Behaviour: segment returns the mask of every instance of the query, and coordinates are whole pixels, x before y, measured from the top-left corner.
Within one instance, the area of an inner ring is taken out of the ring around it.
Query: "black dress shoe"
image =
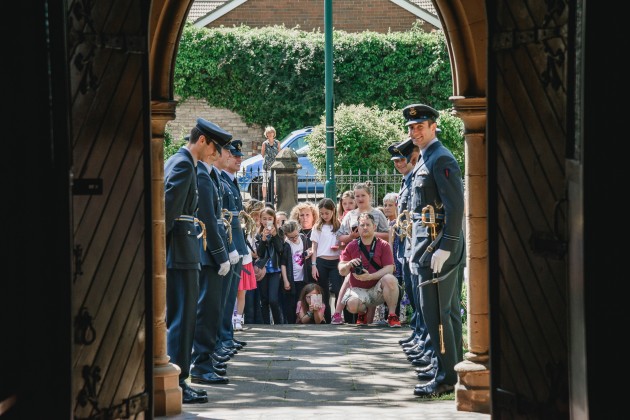
[[[406,344],[402,345],[403,351],[408,351],[412,348],[414,348],[418,346],[420,344],[416,341],[413,341]]]
[[[404,339],[399,340],[398,343],[401,345],[403,345],[412,341],[415,339],[415,334],[413,334],[408,337]]]
[[[238,353],[238,349],[235,347],[228,346],[224,346],[219,349],[219,353],[221,354],[225,353],[226,354],[230,354],[228,355],[233,356]]]
[[[414,360],[415,359],[419,359],[427,357],[430,357],[430,353],[426,351],[420,351],[422,352],[417,352],[411,353],[407,355],[407,360],[410,361]]]
[[[190,386],[188,383],[184,382],[183,384],[179,384],[183,391],[185,388],[189,388],[190,389],[195,393],[201,396],[207,396],[207,392],[205,389],[197,388],[190,387]]]
[[[205,403],[209,401],[207,395],[200,395],[195,392],[192,387],[186,387],[182,389],[182,404],[192,404]]]
[[[235,353],[225,348],[221,348],[214,351],[213,356],[217,356],[226,357],[230,358],[234,356]]]
[[[422,356],[424,357],[417,358],[412,360],[411,363],[414,366],[420,367],[425,366],[431,364],[431,358],[426,356]]]
[[[227,355],[223,356],[216,353],[213,353],[211,356],[212,360],[213,358],[213,364],[216,360],[216,362],[220,362],[223,363],[229,361],[231,358],[231,356]]]
[[[420,367],[416,367],[415,370],[416,373],[421,373],[426,372],[434,368],[433,364],[428,364],[428,365]]]
[[[437,371],[434,367],[424,372],[419,372],[418,371],[417,376],[419,380],[431,380],[435,378]]]
[[[201,384],[207,384],[211,385],[216,384],[226,384],[230,381],[227,377],[223,377],[218,375],[214,372],[208,372],[208,373],[197,375],[191,375],[191,382]]]
[[[227,373],[227,369],[225,368],[219,368],[214,365],[212,367],[213,372],[217,374],[219,376],[225,376]]]
[[[414,393],[415,396],[432,398],[433,397],[437,397],[441,395],[450,393],[454,392],[454,386],[446,384],[439,384],[435,381],[431,381],[425,384],[419,384],[415,386]]]
[[[416,346],[408,348],[404,348],[403,351],[405,354],[410,355],[414,353],[423,353],[425,349],[424,350],[424,346],[416,345]]]
[[[207,396],[207,391],[203,389],[199,388],[195,388],[191,387],[192,391],[201,396]]]
[[[227,363],[223,362],[218,362],[212,361],[212,366],[215,368],[222,369],[226,369],[227,367]]]
[[[247,345],[247,342],[235,339],[233,339],[234,342],[244,347]]]

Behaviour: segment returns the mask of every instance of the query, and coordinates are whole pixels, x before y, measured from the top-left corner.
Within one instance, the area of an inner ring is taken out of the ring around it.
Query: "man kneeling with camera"
[[[388,242],[375,236],[376,227],[374,218],[370,213],[364,212],[358,216],[358,228],[360,237],[348,243],[342,252],[338,266],[339,272],[342,278],[351,273],[349,280],[350,286],[341,300],[349,312],[358,314],[357,324],[367,324],[366,317],[367,308],[386,303],[389,311],[387,322],[390,327],[401,327],[400,321],[395,311],[399,295],[399,287],[397,279],[393,274],[395,266],[392,250]]]

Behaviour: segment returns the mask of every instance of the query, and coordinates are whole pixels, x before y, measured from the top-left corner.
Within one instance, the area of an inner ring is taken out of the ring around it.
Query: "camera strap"
[[[377,271],[381,269],[382,267],[375,262],[373,260],[373,256],[374,257],[377,239],[378,238],[374,237],[371,244],[369,252],[363,243],[361,239],[362,238],[357,238],[359,249],[361,250],[368,260],[368,263],[374,267]]]

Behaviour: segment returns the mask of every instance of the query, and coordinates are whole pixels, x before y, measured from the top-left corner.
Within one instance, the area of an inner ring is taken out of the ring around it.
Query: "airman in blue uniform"
[[[203,160],[197,164],[197,179],[199,195],[198,217],[206,226],[206,243],[200,247],[202,265],[199,282],[199,294],[195,333],[192,352],[192,363],[190,368],[191,382],[203,384],[222,384],[230,382],[226,374],[226,366],[224,362],[213,357],[221,314],[221,291],[225,277],[230,271],[231,266],[228,258],[226,229],[222,222],[221,215],[223,205],[219,187],[220,183],[212,167],[213,162],[218,158],[221,149],[230,143],[232,135],[216,126],[211,126],[201,119],[197,122],[213,133],[212,141]],[[194,128],[191,135],[196,134]]]
[[[205,391],[191,388],[186,381],[190,372],[190,363],[195,329],[197,302],[199,295],[199,274],[201,267],[200,243],[205,235],[205,227],[197,220],[198,195],[196,166],[205,156],[215,135],[213,125],[204,120],[198,121],[187,143],[165,162],[164,176],[166,253],[167,274],[166,279],[166,306],[167,352],[172,362],[180,367],[179,383],[182,390],[183,403],[207,402],[207,396]]]
[[[235,175],[235,167],[240,165],[240,159],[243,155],[241,150],[243,141],[234,140],[222,151],[221,158],[214,164],[220,171],[220,178],[223,183],[224,190],[223,203],[227,214],[231,215],[231,240],[230,249],[232,253],[236,253],[236,261],[232,260],[231,280],[224,282],[223,294],[224,302],[222,317],[217,338],[216,353],[223,356],[228,355],[232,356],[245,346],[245,342],[234,339],[232,317],[241,276],[242,264],[242,259],[249,251],[246,244],[246,239],[238,216],[243,209],[243,205],[239,187]]]
[[[413,104],[404,108],[403,112],[409,135],[420,150],[420,157],[413,170],[410,209],[413,222],[410,262],[411,273],[418,276],[418,283],[420,306],[437,361],[435,377],[426,383],[415,385],[414,396],[429,397],[452,392],[457,381],[457,375],[454,368],[459,361],[461,341],[461,318],[460,307],[461,285],[459,278],[459,270],[464,261],[463,219],[464,215],[464,193],[461,169],[453,155],[436,137],[437,120],[440,114],[432,107],[422,104]]]

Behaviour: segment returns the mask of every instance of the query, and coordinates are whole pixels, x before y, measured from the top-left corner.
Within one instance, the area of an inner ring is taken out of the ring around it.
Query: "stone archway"
[[[486,85],[487,27],[484,0],[434,0],[446,36],[452,68],[454,90],[452,100],[456,113],[464,121],[466,148],[466,232],[469,303],[468,308],[468,351],[464,361],[457,366],[459,381],[457,389],[457,409],[463,411],[490,412],[489,369],[489,315],[488,310],[487,231],[486,130]],[[154,291],[153,314],[154,348],[154,409],[156,415],[174,415],[181,412],[181,391],[178,385],[179,368],[171,364],[166,353],[165,294],[166,275],[165,258],[163,169],[163,146],[166,123],[175,118],[175,105],[173,90],[173,72],[178,42],[192,1],[156,0],[152,2],[150,22],[150,84],[152,104],[151,114],[152,140],[152,183],[153,259],[154,263],[152,284]]]

